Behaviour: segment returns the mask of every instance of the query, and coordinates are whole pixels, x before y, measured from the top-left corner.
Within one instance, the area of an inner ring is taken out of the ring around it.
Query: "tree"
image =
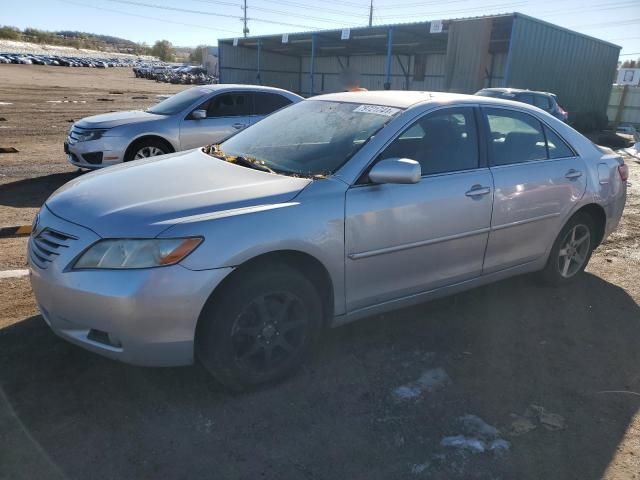
[[[160,60],[165,61],[172,61],[174,57],[174,48],[172,44],[167,40],[157,40],[151,50],[152,55],[157,56]]]
[[[3,26],[1,27],[0,28],[0,38],[13,40],[17,40],[21,38],[21,34],[20,30],[15,27],[9,26]]]
[[[193,64],[202,65],[203,63],[203,57],[205,49],[207,48],[206,45],[198,45],[189,55],[189,62]]]

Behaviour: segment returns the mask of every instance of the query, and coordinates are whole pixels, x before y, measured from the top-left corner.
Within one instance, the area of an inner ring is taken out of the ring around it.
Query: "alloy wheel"
[[[245,370],[254,374],[267,374],[278,369],[289,362],[292,358],[296,357],[304,345],[307,333],[308,317],[303,302],[296,296],[288,292],[277,292],[260,296],[251,300],[235,321],[232,329],[231,336],[236,363]]]
[[[166,153],[158,147],[150,146],[146,146],[138,150],[134,157],[135,160],[140,159],[161,155],[163,155]]]
[[[560,275],[565,278],[570,278],[580,271],[586,261],[589,254],[591,243],[591,233],[589,227],[583,224],[577,224],[568,232],[562,241],[558,256],[558,267]]]

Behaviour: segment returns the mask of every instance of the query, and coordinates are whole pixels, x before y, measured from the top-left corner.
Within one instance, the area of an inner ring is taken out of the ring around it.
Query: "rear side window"
[[[518,100],[524,103],[530,104],[533,105],[534,103],[534,99],[532,94],[524,93],[526,94],[519,94],[517,97]]]
[[[560,138],[557,134],[547,127],[545,125],[544,129],[547,141],[548,150],[549,158],[551,159],[571,157],[575,156],[575,154],[571,148],[567,145],[565,141]]]
[[[544,125],[536,118],[526,113],[503,109],[485,108],[485,112],[491,137],[489,141],[491,162],[493,166],[516,164],[541,160],[569,157],[574,156],[572,149],[554,132]]]
[[[534,98],[534,104],[535,106],[544,110],[547,111],[551,110],[551,106],[549,98],[545,96],[541,95],[536,95]]]
[[[507,165],[547,159],[547,153],[545,137],[542,128],[542,124],[535,118],[527,114],[515,111],[503,109],[490,109],[485,109],[491,136],[489,143],[492,161],[493,165]]]
[[[207,111],[207,118],[225,117],[246,116],[250,115],[250,103],[248,94],[242,93],[228,93],[226,94],[221,94],[214,97],[208,102]]]
[[[423,175],[451,172],[478,168],[478,147],[476,125],[472,108],[452,108],[438,111],[423,117],[410,126],[386,148],[379,158],[383,159],[396,157],[413,159],[420,163]]]
[[[279,94],[258,92],[253,94],[254,98],[254,115],[267,115],[292,103],[292,101],[285,97]]]

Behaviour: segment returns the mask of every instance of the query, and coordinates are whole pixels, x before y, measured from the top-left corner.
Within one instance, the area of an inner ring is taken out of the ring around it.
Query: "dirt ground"
[[[405,479],[640,479],[640,164],[629,159],[632,184],[621,228],[594,253],[587,275],[571,287],[556,290],[541,286],[527,275],[431,303],[372,318],[328,332],[314,354],[297,376],[279,385],[246,395],[230,395],[215,383],[201,367],[146,369],[120,364],[89,353],[54,337],[37,312],[27,278],[0,280],[0,479],[157,479]],[[70,120],[101,112],[144,107],[157,95],[183,88],[133,78],[131,71],[0,65],[0,103],[0,118],[0,147],[16,147],[20,153],[0,155],[0,225],[29,222],[47,196],[77,173],[66,164],[61,146]],[[26,238],[0,240],[0,270],[24,268]],[[50,100],[75,100],[87,103],[46,103]]]

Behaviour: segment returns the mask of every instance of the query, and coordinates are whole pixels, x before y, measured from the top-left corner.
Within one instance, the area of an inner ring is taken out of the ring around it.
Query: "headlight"
[[[134,269],[155,267],[171,265],[179,262],[188,255],[202,242],[203,238],[196,237],[192,238],[162,239],[112,239],[99,241],[86,250],[74,264],[73,269]]]
[[[77,142],[96,140],[101,138],[108,129],[97,129],[95,130],[91,130],[81,131],[77,133]]]

